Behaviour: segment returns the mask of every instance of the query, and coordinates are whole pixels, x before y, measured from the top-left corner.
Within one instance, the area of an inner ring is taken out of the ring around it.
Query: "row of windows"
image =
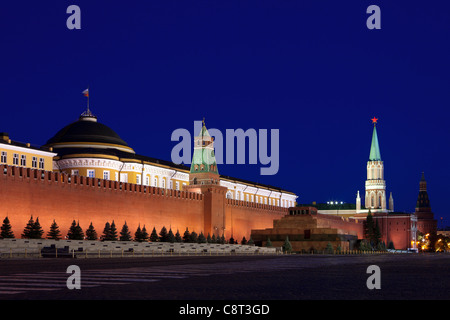
[[[27,166],[27,156],[22,154],[19,159],[19,154],[15,153],[13,153],[13,165],[19,166]],[[31,167],[34,168],[44,169],[45,165],[45,159],[43,158],[39,158],[35,156],[33,156],[31,162]],[[7,152],[5,151],[1,151],[0,162],[0,163],[5,164],[7,163]],[[20,163],[19,165],[19,161],[20,159]]]
[[[150,183],[150,176],[146,175],[143,185],[156,187],[167,188],[166,183],[166,179],[164,178],[161,179],[161,183],[162,184],[158,185],[158,178],[154,176]],[[109,170],[103,170],[103,180],[111,180],[112,178]],[[128,173],[120,173],[120,182],[128,182]],[[95,169],[87,169],[87,176],[91,178],[95,178]],[[136,184],[140,185],[142,183],[140,174],[136,174]],[[177,181],[175,181],[175,190],[180,190],[180,183]],[[114,180],[119,182],[119,173],[115,172]],[[79,170],[72,170],[71,175],[79,175]],[[172,189],[174,188],[173,182],[171,179],[169,182],[169,188]],[[181,184],[186,186],[186,183]]]
[[[263,204],[267,204],[277,206],[281,205],[280,204],[280,200],[278,199],[274,199],[256,195],[249,194],[245,194],[245,201],[250,202],[254,202]],[[295,204],[293,203],[295,202],[283,199],[282,198],[281,203],[282,207],[291,207]],[[237,191],[236,200],[244,200],[242,195],[241,197],[241,191]],[[233,195],[231,191],[227,193],[227,198],[229,199],[233,199]]]
[[[136,178],[136,184],[163,188],[167,188],[166,182],[166,178],[161,178],[158,184],[158,177],[152,177],[152,178],[148,175],[145,176],[144,181],[141,181],[141,175],[137,173]],[[276,206],[280,206],[280,199],[274,199],[256,195],[245,194],[245,201],[271,205]],[[294,206],[294,202],[289,200],[281,199],[281,207],[290,207]],[[175,188],[172,180],[170,180],[168,188],[171,189],[180,190],[180,182],[175,180]],[[106,170],[103,170],[103,180],[111,180],[110,171]],[[120,182],[128,182],[128,173],[120,173]],[[87,176],[91,178],[95,178],[95,169],[87,169]],[[244,195],[238,190],[236,198],[238,200],[244,200]],[[114,180],[119,182],[119,173],[115,172]],[[72,175],[79,175],[79,170],[72,170]],[[227,192],[227,198],[233,199],[233,196],[231,192]],[[182,183],[183,187],[187,183]]]

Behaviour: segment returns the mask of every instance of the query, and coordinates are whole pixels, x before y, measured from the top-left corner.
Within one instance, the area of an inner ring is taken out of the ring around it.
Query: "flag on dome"
[[[82,92],[85,97],[89,97],[89,89],[87,89]]]

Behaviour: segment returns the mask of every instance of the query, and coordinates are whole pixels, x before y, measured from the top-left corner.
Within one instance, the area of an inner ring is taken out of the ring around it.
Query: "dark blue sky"
[[[101,122],[111,127],[140,154],[168,160],[174,143],[170,139],[172,131],[179,127],[193,130],[193,121],[205,117],[207,126],[223,130],[230,128],[280,129],[280,170],[276,176],[259,176],[260,165],[221,165],[219,173],[282,187],[298,193],[300,202],[339,200],[354,203],[357,190],[363,192],[372,131],[371,117],[379,117],[378,132],[388,192],[393,192],[396,210],[414,211],[421,172],[426,174],[431,204],[437,218],[443,216],[450,226],[448,203],[450,172],[448,168],[450,132],[448,123],[450,100],[450,2],[443,0],[427,1],[361,1],[195,0],[101,1],[47,1],[9,1],[0,5],[1,72],[0,81],[1,131],[9,132],[12,139],[42,145],[63,126],[75,120],[85,108],[85,99],[80,93],[90,85],[92,110]],[[81,30],[66,29],[67,7],[73,3],[81,7]],[[381,7],[381,30],[368,30],[366,9],[371,3]]]

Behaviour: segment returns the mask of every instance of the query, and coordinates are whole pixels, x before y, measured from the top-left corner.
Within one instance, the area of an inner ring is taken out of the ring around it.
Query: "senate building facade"
[[[198,147],[194,141],[194,157],[192,166],[176,165],[171,162],[137,154],[117,133],[107,126],[97,121],[97,117],[93,115],[90,111],[86,111],[75,121],[66,126],[49,139],[44,147],[54,150],[56,154],[53,159],[53,170],[72,175],[77,175],[95,178],[175,190],[181,190],[190,184],[189,173],[203,171],[204,164],[195,164],[198,158],[196,151]],[[287,208],[295,205],[297,196],[292,192],[275,187],[226,176],[221,176],[219,184],[227,188],[226,198]],[[214,149],[212,140],[204,124],[201,133],[195,138],[212,144],[204,147]],[[216,163],[214,170],[218,173]]]

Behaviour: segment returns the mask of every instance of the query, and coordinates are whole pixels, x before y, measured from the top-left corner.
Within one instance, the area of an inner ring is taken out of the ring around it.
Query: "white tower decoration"
[[[374,125],[369,160],[367,163],[367,178],[365,186],[365,208],[373,210],[386,211],[386,184],[384,178],[384,165],[381,157],[377,134],[376,127],[377,121],[378,119],[374,117],[372,121]],[[391,194],[392,204],[393,202],[392,196]]]

